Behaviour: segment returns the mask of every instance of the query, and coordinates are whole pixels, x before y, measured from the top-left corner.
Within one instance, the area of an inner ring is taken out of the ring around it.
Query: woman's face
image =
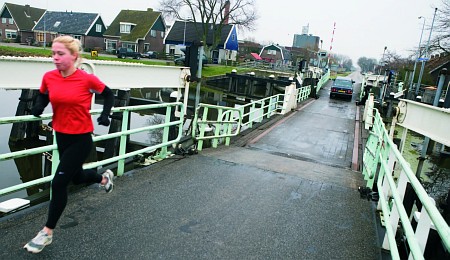
[[[69,49],[66,48],[63,43],[58,42],[54,42],[52,45],[52,53],[53,61],[56,66],[57,69],[61,71],[66,71],[74,67],[74,64],[77,58],[77,54],[71,54]]]

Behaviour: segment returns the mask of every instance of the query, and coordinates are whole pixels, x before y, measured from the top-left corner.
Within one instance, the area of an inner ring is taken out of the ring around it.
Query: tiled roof
[[[191,43],[200,39],[202,32],[201,23],[178,21],[176,20],[166,38],[166,43],[183,43],[184,35],[185,32],[185,43]],[[223,25],[220,38],[219,45],[223,45],[227,39],[228,36],[233,28],[233,25]],[[207,27],[209,28],[206,45],[212,45],[213,41],[213,31],[210,23]],[[199,33],[197,35],[197,28]],[[186,30],[184,29],[186,24]]]
[[[66,12],[59,12],[47,11],[44,15],[39,21],[36,25],[33,30],[38,31],[47,31],[52,32],[63,33],[78,34],[83,35],[87,34],[93,23],[97,20],[98,14],[96,13],[88,13]]]
[[[123,10],[119,13],[105,32],[104,35],[107,36],[114,36],[121,37],[121,41],[130,41],[135,42],[139,39],[144,38],[148,33],[161,14],[160,12],[156,12],[149,8],[147,11],[129,10]],[[130,23],[136,25],[129,34],[120,33],[120,22]]]
[[[20,30],[31,31],[31,29],[35,26],[35,22],[37,22],[44,13],[46,9],[35,8],[28,5],[23,6],[11,3],[5,3],[4,7],[6,7],[9,11],[17,25]]]
[[[429,72],[432,73],[435,71],[440,69],[450,62],[450,55],[448,54],[442,54],[433,56],[432,57],[426,64],[427,68],[431,71]]]

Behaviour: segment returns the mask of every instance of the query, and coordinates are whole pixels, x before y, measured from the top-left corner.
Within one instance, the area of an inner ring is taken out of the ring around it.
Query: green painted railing
[[[428,238],[428,234],[431,228],[436,229],[446,250],[450,252],[450,229],[446,222],[435,205],[434,201],[427,193],[393,142],[390,138],[379,112],[375,109],[371,109],[367,114],[365,120],[370,121],[371,129],[366,145],[363,160],[363,174],[366,181],[367,179],[367,187],[372,188],[375,182],[378,188],[379,196],[378,209],[382,211],[386,232],[382,247],[390,251],[393,259],[400,259],[396,241],[396,234],[401,228],[410,250],[410,256],[414,259],[424,259],[425,246]],[[407,183],[411,184],[420,202],[423,206],[421,211],[412,212],[409,217],[403,204]],[[418,222],[416,229],[414,231],[410,219],[415,218]]]
[[[328,69],[327,73],[326,73],[320,78],[318,83],[317,84],[316,89],[316,93],[318,93],[323,86],[327,83],[330,77],[330,70]]]
[[[170,103],[134,106],[113,108],[112,112],[122,112],[122,124],[120,132],[96,136],[92,137],[94,142],[115,138],[120,138],[119,152],[117,156],[105,159],[100,161],[88,163],[83,166],[84,170],[118,162],[117,175],[119,176],[123,175],[125,166],[125,159],[133,156],[160,149],[156,159],[164,159],[171,153],[167,151],[167,147],[178,142],[181,138],[184,115],[183,103],[178,102],[176,103]],[[130,112],[135,111],[148,110],[158,108],[166,108],[165,120],[164,123],[133,129],[128,129]],[[133,134],[162,128],[163,132],[161,143],[153,145],[131,152],[126,153],[127,136]],[[15,152],[0,154],[0,161],[9,160],[52,151],[52,175],[54,173],[59,162],[59,158],[56,144],[53,144]],[[42,178],[5,188],[0,190],[0,196],[4,195],[34,186],[40,184],[50,182],[54,176],[50,175]],[[0,118],[0,124],[9,124],[21,122],[44,120],[51,119],[52,114],[45,114],[40,117],[28,116],[20,116]],[[179,120],[171,121],[172,108],[174,109],[179,105],[181,111]],[[178,127],[178,133],[177,138],[169,141],[169,127]],[[92,110],[90,114],[95,115],[100,114],[102,110]]]
[[[223,139],[226,146],[230,145],[230,138],[239,134],[242,129],[252,128],[253,123],[261,122],[264,118],[269,118],[274,114],[282,114],[287,113],[286,109],[290,107],[287,104],[293,99],[297,104],[307,99],[311,91],[311,85],[296,89],[295,95],[287,94],[279,94],[248,103],[237,108],[232,108],[228,107],[204,104],[200,104],[196,111],[193,122],[193,128],[192,135],[194,139],[198,141],[197,146],[197,150],[202,150],[203,146],[203,141],[207,139],[211,139],[211,146],[216,149],[218,145]],[[214,121],[211,115],[218,115]]]

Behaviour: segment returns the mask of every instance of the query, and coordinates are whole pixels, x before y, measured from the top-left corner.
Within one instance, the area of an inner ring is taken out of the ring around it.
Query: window
[[[2,19],[2,23],[5,24],[6,24],[6,18],[3,17]]]
[[[164,38],[165,33],[163,32],[165,31],[161,31],[161,38]]]
[[[44,33],[40,32],[41,33],[37,33],[36,37],[38,42],[43,42],[44,40]]]
[[[82,36],[80,35],[73,35],[73,38],[80,40],[81,43]]]
[[[144,52],[146,52],[150,50],[150,44],[148,43],[144,43]]]
[[[101,32],[102,30],[102,25],[100,24],[96,24],[96,32]]]
[[[117,41],[115,40],[106,40],[106,49],[109,50],[115,50],[117,47]]]
[[[11,30],[5,29],[6,38],[11,39],[16,39],[17,35],[17,31],[13,30]]]
[[[62,23],[60,21],[56,21],[53,26],[56,28]]]
[[[9,24],[11,24],[11,26],[14,22],[13,18],[9,18]]]
[[[122,23],[121,21],[120,26],[120,33],[130,33],[132,29],[132,26],[134,26],[134,24],[128,23]]]
[[[276,55],[276,50],[267,50],[267,54],[270,55]]]
[[[2,35],[2,30],[0,28],[0,38]]]
[[[151,37],[156,37],[156,30],[151,30],[150,33]]]

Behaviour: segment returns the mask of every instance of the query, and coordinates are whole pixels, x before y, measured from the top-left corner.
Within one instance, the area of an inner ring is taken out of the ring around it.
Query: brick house
[[[24,5],[24,6],[5,2],[0,12],[1,21],[0,22],[0,41],[8,41],[22,43],[32,44],[34,41],[34,34],[32,29],[37,21],[41,18],[45,11],[45,9],[35,8],[28,5]]]

